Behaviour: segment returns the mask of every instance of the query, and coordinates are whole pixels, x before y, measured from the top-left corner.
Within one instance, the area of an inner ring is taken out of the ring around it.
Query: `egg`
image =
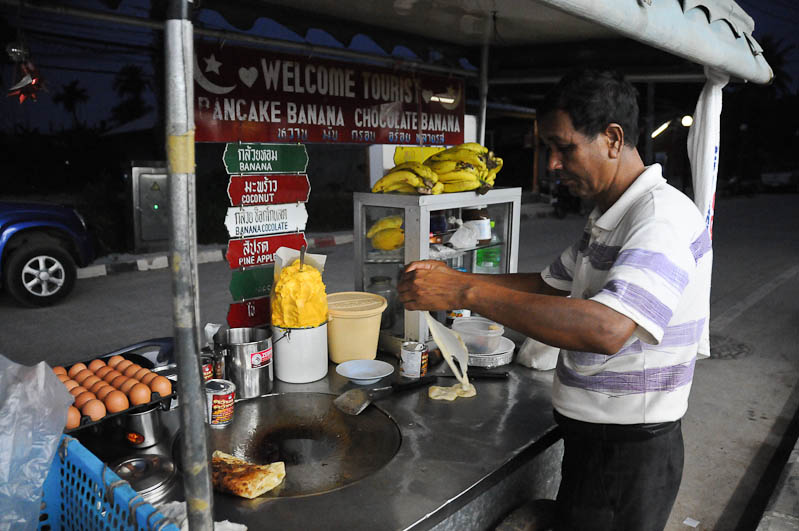
[[[151,392],[150,388],[146,385],[142,383],[137,383],[127,392],[131,405],[139,405],[144,404],[149,402],[151,398]]]
[[[125,361],[123,357],[119,355],[114,355],[109,358],[107,362],[107,365],[113,368],[115,368],[120,362]]]
[[[105,387],[110,387],[110,385],[102,380],[99,379],[88,389],[92,392],[96,394],[101,389]]]
[[[90,417],[92,421],[96,421],[102,419],[106,414],[106,408],[102,401],[95,398],[90,400],[85,403],[81,409],[82,414]]]
[[[134,363],[129,360],[123,360],[116,365],[115,369],[119,371],[124,373],[125,369],[126,369],[131,365]]]
[[[114,369],[108,366],[104,366],[99,368],[95,371],[95,375],[100,378],[102,379],[107,373],[113,370]]]
[[[63,374],[67,374],[67,373],[66,369],[62,366],[55,366],[54,368],[53,366],[53,371],[56,375]]]
[[[133,363],[124,370],[123,373],[125,376],[132,377],[142,368],[140,365]]]
[[[78,385],[79,386],[73,387],[69,392],[73,395],[71,396],[76,397],[82,393],[88,391],[87,389],[83,387]]]
[[[73,378],[76,381],[80,384],[82,384],[85,380],[94,375],[92,371],[88,369],[84,369],[76,374]]]
[[[123,375],[121,375],[117,377],[112,381],[111,380],[111,385],[112,385],[118,389],[126,382],[129,378]]]
[[[102,381],[101,379],[94,375],[92,375],[84,380],[81,384],[84,387],[91,390],[92,386],[93,386],[97,383]]]
[[[115,413],[125,410],[129,407],[129,401],[125,394],[118,390],[114,390],[106,395],[103,401],[108,412]]]
[[[154,379],[158,376],[158,374],[150,371],[148,371],[148,373],[138,379],[143,383],[149,385],[152,381]]]
[[[69,380],[69,379],[68,375],[64,374],[57,374],[57,378],[63,383]]]
[[[68,391],[70,391],[74,388],[79,386],[79,384],[73,380],[69,379],[63,382],[66,387]]]
[[[71,378],[73,378],[81,371],[87,369],[86,365],[82,363],[79,362],[72,366],[67,373]]]
[[[85,391],[75,397],[74,406],[80,409],[84,404],[90,400],[96,399],[96,395],[90,391]]]
[[[172,386],[170,380],[163,376],[158,376],[152,380],[149,385],[150,389],[155,393],[158,393],[162,398],[171,395],[172,391]]]
[[[130,389],[134,386],[138,384],[139,382],[133,378],[130,378],[122,384],[119,388],[120,391],[127,394]]]
[[[98,399],[103,400],[112,392],[117,391],[114,387],[106,383],[105,386],[100,388],[96,391],[94,391]]]
[[[109,383],[119,376],[121,375],[121,373],[113,369],[111,371],[107,372],[105,376],[104,375],[103,380]]]
[[[80,411],[75,406],[69,406],[68,410],[66,423],[65,428],[68,429],[74,429],[80,425],[81,415]]]
[[[103,360],[99,359],[96,359],[91,361],[88,365],[88,369],[94,372],[103,367],[107,365],[106,364]]]
[[[144,376],[151,373],[150,369],[144,368],[140,368],[133,377],[140,381],[141,381]]]

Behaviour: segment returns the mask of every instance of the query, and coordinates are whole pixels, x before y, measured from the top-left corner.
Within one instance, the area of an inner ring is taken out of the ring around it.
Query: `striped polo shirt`
[[[556,368],[553,389],[553,405],[562,415],[585,422],[619,424],[665,422],[679,419],[684,415],[697,359],[709,356],[709,312],[712,254],[710,238],[702,216],[693,202],[663,179],[660,164],[648,167],[605,213],[596,209],[591,213],[581,238],[542,272],[543,279],[554,288],[569,292],[571,297],[596,301],[624,314],[637,324],[635,332],[617,353],[610,355],[561,349]]]

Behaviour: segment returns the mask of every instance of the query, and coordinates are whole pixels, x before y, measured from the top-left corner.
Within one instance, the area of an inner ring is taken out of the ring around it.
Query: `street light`
[[[668,120],[653,131],[650,136],[654,139],[668,128],[673,120]],[[693,117],[690,115],[685,115],[681,118],[680,123],[685,127],[690,127],[693,123]]]

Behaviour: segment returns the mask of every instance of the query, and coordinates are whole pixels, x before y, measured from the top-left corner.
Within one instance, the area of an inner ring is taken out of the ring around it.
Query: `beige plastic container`
[[[328,340],[328,349],[330,360],[337,363],[358,359],[374,359],[376,355],[381,319],[381,315],[388,305],[385,298],[379,295],[365,292],[340,292],[327,295],[329,319],[327,328]]]

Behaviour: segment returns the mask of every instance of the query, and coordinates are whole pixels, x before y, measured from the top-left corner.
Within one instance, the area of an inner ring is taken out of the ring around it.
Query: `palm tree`
[[[147,105],[142,97],[145,90],[151,87],[151,84],[141,67],[134,65],[126,65],[116,75],[113,82],[113,88],[118,95],[122,98],[119,104],[112,108],[112,119],[120,124],[132,121],[142,116],[151,110],[151,106]]]
[[[76,129],[80,124],[77,113],[78,106],[87,102],[89,97],[86,89],[79,86],[79,80],[74,80],[69,83],[62,86],[60,91],[53,96],[53,101],[58,104],[62,105],[66,111],[72,114]]]
[[[124,97],[128,96],[134,99],[141,98],[144,91],[150,87],[150,83],[146,78],[146,76],[142,68],[136,65],[126,65],[116,75],[113,82],[113,88],[120,97]]]

